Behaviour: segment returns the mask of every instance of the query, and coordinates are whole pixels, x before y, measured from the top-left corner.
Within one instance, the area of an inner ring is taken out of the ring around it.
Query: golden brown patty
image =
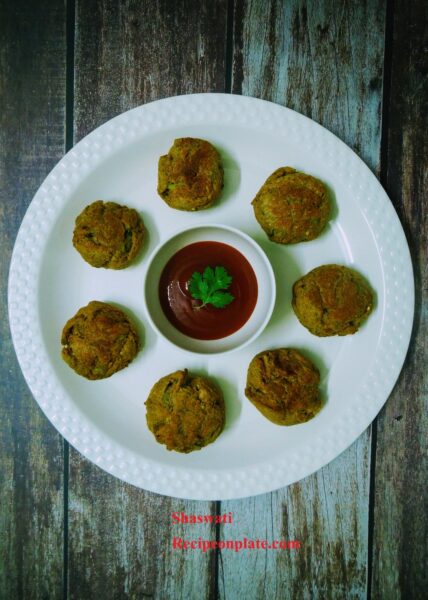
[[[293,425],[306,422],[311,419],[318,413],[322,406],[319,390],[320,374],[314,364],[295,349],[280,348],[261,352],[252,359],[248,369],[245,393],[248,398],[265,417],[274,423],[280,425]]]
[[[153,387],[145,403],[147,424],[159,443],[166,445],[167,449],[185,453],[200,449],[215,440],[223,429],[225,420],[225,408],[222,393],[207,378],[190,375],[187,370],[181,370],[161,378]]]
[[[127,267],[132,261],[140,250],[144,236],[144,224],[136,210],[111,202],[105,202],[98,200],[86,207],[77,217],[73,237],[73,244],[86,262],[95,267],[102,267],[114,269],[121,269]]]
[[[331,208],[326,187],[321,181],[309,175],[297,171],[290,167],[283,167],[276,170],[266,181],[257,194],[252,203],[256,219],[272,241],[283,244],[289,244],[312,240],[318,236],[324,228],[329,218]]]
[[[128,365],[134,358],[138,352],[140,346],[138,332],[124,312],[104,302],[92,301],[87,306],[80,309],[65,325],[62,333],[61,342],[63,346],[62,357],[67,364],[79,374],[91,380],[107,378]]]
[[[220,194],[223,184],[223,170],[219,153],[210,142],[195,138],[180,138],[175,140],[167,155],[161,156],[159,160],[158,171],[158,193],[170,207],[181,210],[192,211],[208,208],[213,204]]]
[[[294,284],[292,305],[295,313],[302,325],[315,335],[320,336],[346,335],[355,333],[373,309],[373,295],[369,286],[362,276],[355,270],[342,266],[333,264],[318,267],[308,273]]]

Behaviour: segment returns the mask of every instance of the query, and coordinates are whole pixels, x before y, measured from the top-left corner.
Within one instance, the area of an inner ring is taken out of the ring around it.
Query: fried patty
[[[341,336],[355,333],[373,309],[373,294],[368,284],[362,276],[356,271],[347,267],[334,264],[317,267],[296,282],[293,287],[293,294],[292,305],[295,313],[302,325],[315,335],[320,337],[337,335]]]
[[[107,378],[128,365],[135,357],[140,347],[139,336],[135,327],[123,311],[104,302],[93,301],[81,309],[65,324],[61,337],[62,349],[62,358],[78,374],[91,380]]]
[[[113,269],[122,269],[129,266],[138,253],[143,243],[145,227],[143,222],[136,210],[118,204],[114,202],[105,202],[97,200],[85,208],[76,219],[75,227],[73,235],[73,244],[84,260],[94,267],[101,267]]]
[[[319,236],[329,219],[331,207],[326,187],[321,181],[310,175],[298,171],[290,167],[281,167],[268,177],[252,202],[255,217],[268,236],[271,241],[282,244],[292,244],[312,240]]]
[[[209,208],[220,195],[223,185],[223,170],[219,153],[212,144],[204,140],[196,138],[180,138],[175,140],[167,155],[160,157],[158,167],[158,193],[161,197],[170,207],[181,210],[192,211]]]
[[[280,348],[261,352],[252,359],[248,369],[245,393],[247,397],[260,412],[268,419],[277,425],[293,425],[306,422],[314,417],[322,407],[322,402],[319,391],[320,374],[315,365],[295,349]]]
[[[225,409],[223,397],[221,391],[206,378],[192,375],[185,369],[162,377],[153,387],[145,403],[146,407],[146,416],[148,427],[159,443],[166,445],[167,449],[185,453],[200,449],[214,441],[219,435],[223,429],[225,421]]]

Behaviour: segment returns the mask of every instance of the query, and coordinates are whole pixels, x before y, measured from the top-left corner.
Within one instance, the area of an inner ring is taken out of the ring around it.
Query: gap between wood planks
[[[389,120],[389,111],[391,87],[393,34],[394,12],[394,0],[387,0],[385,19],[385,35],[384,56],[382,102],[380,156],[380,181],[384,188],[386,187],[388,166],[388,142]],[[378,427],[378,415],[371,424],[371,440],[369,484],[368,527],[367,574],[367,600],[371,600],[372,594],[373,560],[374,526],[375,490],[376,466],[377,433]]]
[[[76,13],[75,0],[66,0],[66,86],[65,109],[65,151],[68,152],[74,146],[74,75],[75,53],[75,15]],[[63,449],[63,462],[64,474],[63,499],[64,503],[63,508],[63,599],[67,600],[68,596],[68,553],[69,555],[68,540],[69,522],[68,518],[69,502],[69,458],[70,452],[69,443],[64,438]]]

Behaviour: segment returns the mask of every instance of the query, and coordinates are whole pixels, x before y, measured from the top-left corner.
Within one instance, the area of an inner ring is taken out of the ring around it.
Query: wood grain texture
[[[234,516],[234,526],[224,525],[221,532],[221,539],[257,539],[270,541],[279,540],[296,540],[300,542],[300,550],[248,550],[235,554],[229,551],[222,551],[219,563],[219,598],[233,598],[236,591],[240,589],[244,598],[261,600],[268,597],[272,599],[353,598],[365,598],[367,535],[367,508],[368,488],[367,465],[369,461],[369,450],[367,436],[363,436],[346,452],[315,475],[306,478],[300,482],[276,492],[238,501],[222,502],[222,511],[232,511]]]
[[[380,159],[381,103],[384,51],[384,29],[386,6],[386,0],[364,0],[360,2],[337,2],[333,0],[322,0],[318,2],[295,0],[285,2],[281,0],[236,0],[232,91],[274,101],[302,113],[325,126],[356,151],[372,170],[379,172]]]
[[[9,333],[7,314],[7,275],[14,239],[27,206],[42,181],[64,152],[65,46],[64,7],[55,1],[43,0],[37,4],[22,2],[13,3],[2,0],[0,4],[0,203],[0,287],[1,291],[0,314],[0,508],[0,597],[5,599],[34,598],[58,598],[62,596],[63,540],[63,462],[62,439],[43,415],[28,390],[18,366]]]
[[[251,0],[236,2],[234,37],[233,91],[264,98],[292,108],[320,122],[356,150],[377,174],[380,168],[380,127],[385,9],[384,2],[339,3],[326,0],[319,2],[291,2]],[[299,483],[271,494],[238,502],[222,503],[222,510],[232,510],[241,530],[261,539],[298,539],[303,547],[298,551],[229,553],[221,552],[219,582],[220,598],[229,598],[238,589],[248,599],[275,598],[366,598],[370,446],[370,428],[342,455],[323,469]],[[224,525],[221,535],[225,539],[230,538],[230,529]]]
[[[178,1],[159,0],[152,2],[141,2],[137,0],[127,0],[119,3],[107,0],[77,1],[76,40],[76,134],[79,139],[88,133],[93,127],[130,108],[164,97],[196,92],[224,92],[226,40],[226,0],[214,2]]]
[[[76,18],[75,95],[75,133],[76,141],[97,126],[127,109],[161,97],[191,92],[223,91],[225,76],[226,32],[226,2],[129,2],[106,1],[77,2]],[[122,483],[101,471],[71,449],[69,483],[70,502],[69,521],[69,598],[214,598],[216,554],[173,550],[171,546],[174,535],[215,539],[215,532],[210,525],[196,526],[190,533],[189,528],[171,524],[171,511],[206,514],[215,512],[215,504],[207,502],[185,502],[152,494]]]
[[[372,597],[386,599],[421,599],[426,597],[428,586],[428,530],[427,526],[428,504],[427,482],[428,464],[428,408],[426,360],[427,350],[427,242],[428,236],[426,207],[428,180],[428,146],[426,133],[428,128],[426,105],[428,86],[427,74],[428,70],[427,51],[428,45],[426,4],[414,1],[408,2],[396,1],[392,25],[392,40],[390,93],[387,114],[388,133],[385,157],[385,185],[403,224],[412,254],[415,278],[416,305],[414,329],[406,363],[393,393],[378,419],[375,478],[374,535]]]
[[[73,451],[70,459],[69,534],[69,598],[184,598],[209,598],[214,588],[215,578],[213,555],[174,549],[172,545],[174,536],[185,539],[201,537],[215,540],[214,526],[198,525],[189,530],[189,526],[174,524],[171,518],[172,511],[207,514],[213,509],[210,503],[183,501],[146,492],[124,483],[108,475]]]

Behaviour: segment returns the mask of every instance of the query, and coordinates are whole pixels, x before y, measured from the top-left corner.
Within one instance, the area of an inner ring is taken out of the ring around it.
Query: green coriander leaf
[[[223,292],[219,291],[212,294],[209,301],[214,307],[218,308],[222,308],[230,304],[234,300],[234,296],[228,292]]]
[[[217,281],[218,287],[218,288],[223,289],[227,289],[230,285],[232,281],[232,276],[230,276],[224,267],[216,267],[215,270],[215,280]]]
[[[188,283],[188,289],[191,295],[196,299],[202,299],[200,289],[200,285],[202,282],[202,274],[198,272],[194,272],[191,278]]]
[[[208,304],[210,304],[217,308],[222,308],[228,305],[235,299],[231,293],[222,291],[228,289],[233,279],[224,267],[218,265],[214,268],[207,266],[202,273],[198,272],[194,272],[188,282],[188,290],[192,297],[202,302],[202,304],[196,307],[198,309],[202,308]]]
[[[208,295],[209,295],[210,287],[211,287],[209,283],[205,280],[202,280],[199,286],[199,289],[202,296],[204,297]]]
[[[210,267],[206,267],[203,274],[203,277],[209,286],[214,286],[216,281],[215,270]]]

